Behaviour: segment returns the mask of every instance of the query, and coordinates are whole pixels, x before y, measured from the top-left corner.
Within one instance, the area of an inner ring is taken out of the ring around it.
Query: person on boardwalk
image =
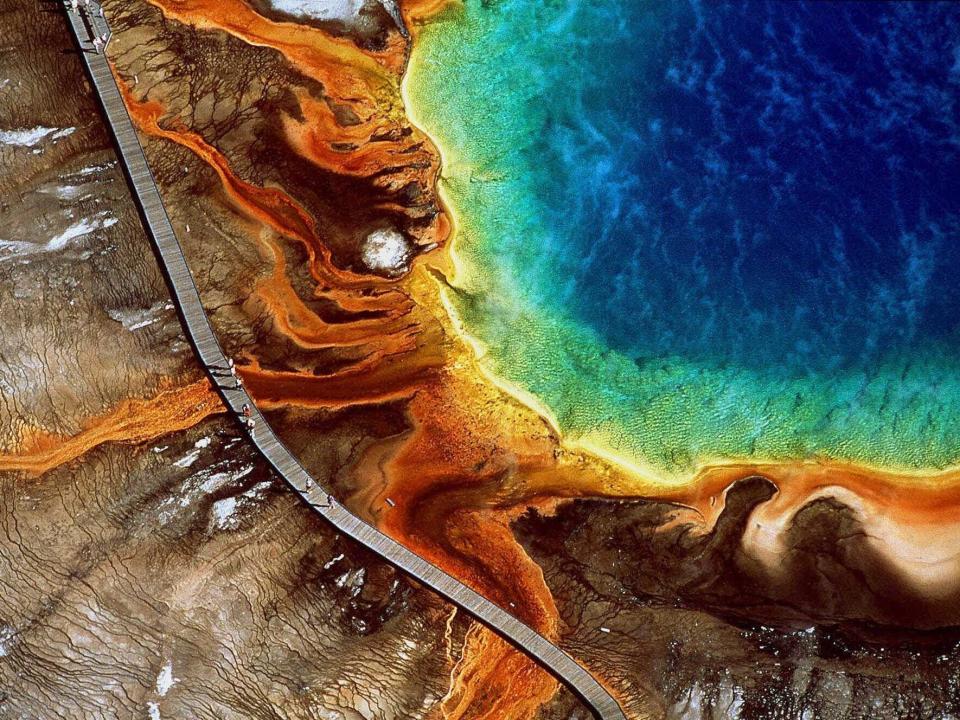
[[[255,429],[256,423],[255,419],[251,418],[247,418],[245,421],[245,424],[248,430],[252,432]]]
[[[470,593],[466,586],[445,575],[435,566],[407,552],[373,527],[364,524],[347,510],[336,505],[333,498],[327,495],[327,504],[338,511],[322,514],[346,536],[359,540],[427,586],[443,593],[502,633],[509,641],[542,660],[545,665],[576,688],[581,698],[599,697],[599,702],[590,704],[601,714],[605,705],[617,708],[615,700],[592,678],[593,685],[578,679],[586,672],[548,641],[522,624],[511,625],[504,622],[495,604],[481,596]],[[133,143],[128,150],[121,150],[118,156],[135,191],[133,195],[143,215],[145,226],[155,246],[181,310],[186,313],[196,312],[203,319],[198,326],[190,325],[188,332],[199,347],[215,346],[216,341],[209,319],[203,317],[203,310],[188,274],[180,274],[171,268],[158,230],[167,227],[169,222],[165,215],[142,150]],[[112,74],[106,73],[95,89],[106,100],[102,104],[112,134],[117,142],[126,134],[134,135],[135,130],[121,102],[113,102],[121,96]],[[256,440],[269,440],[272,450],[284,465],[296,466],[296,459],[281,445],[274,443],[267,423]],[[89,45],[80,20],[72,16],[70,26],[75,42],[84,50],[89,50]],[[604,712],[601,717],[625,720],[622,712]],[[90,70],[95,63],[86,52],[80,56]],[[250,431],[253,436],[254,418],[250,418]],[[281,470],[282,477],[289,480],[290,474]],[[178,261],[185,261],[181,251],[177,257]]]
[[[241,412],[243,417],[247,418],[251,417],[251,408],[249,404],[245,403],[242,405]]]
[[[99,55],[101,52],[101,47],[103,42],[99,36],[95,36],[92,42],[95,50]]]
[[[243,387],[243,382],[242,377],[239,376],[234,373],[235,380],[235,384],[234,388],[235,390],[239,390]]]
[[[71,0],[71,9],[72,9],[74,13],[79,13],[79,0]]]

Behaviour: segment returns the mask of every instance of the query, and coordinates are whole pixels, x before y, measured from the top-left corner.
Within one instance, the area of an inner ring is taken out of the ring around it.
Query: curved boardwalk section
[[[493,629],[548,670],[582,699],[602,720],[625,720],[621,707],[596,679],[568,655],[532,629],[462,583],[366,523],[329,498],[325,489],[312,478],[277,437],[245,390],[218,387],[225,403],[237,414],[244,404],[249,404],[255,424],[248,432],[252,441],[276,471],[310,508],[335,526],[338,531],[354,539]],[[228,362],[203,308],[199,294],[172,226],[162,204],[157,187],[105,56],[96,51],[91,41],[94,35],[102,36],[110,31],[94,3],[89,12],[67,12],[71,29],[95,88],[149,235],[156,248],[188,336],[205,368],[224,368]]]

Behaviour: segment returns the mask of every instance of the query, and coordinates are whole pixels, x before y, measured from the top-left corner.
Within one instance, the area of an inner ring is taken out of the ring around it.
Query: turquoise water
[[[444,188],[458,219],[456,293],[452,298],[467,331],[489,347],[485,361],[497,374],[538,396],[570,438],[597,442],[632,460],[677,473],[718,458],[770,459],[828,457],[902,468],[944,467],[960,458],[960,382],[957,372],[960,248],[960,107],[960,10],[953,4],[785,2],[713,3],[469,1],[425,29],[413,58],[407,89],[416,118],[445,151]]]

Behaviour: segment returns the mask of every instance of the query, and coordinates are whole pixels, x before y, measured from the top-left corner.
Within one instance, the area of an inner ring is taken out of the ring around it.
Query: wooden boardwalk
[[[532,629],[484,597],[360,519],[329,498],[325,485],[312,478],[280,441],[244,389],[233,389],[229,376],[225,384],[218,382],[213,372],[226,366],[228,361],[210,324],[183,253],[162,203],[157,187],[105,55],[94,51],[92,35],[110,33],[106,23],[99,15],[99,6],[92,2],[90,13],[84,12],[82,2],[80,14],[67,10],[71,31],[95,88],[148,234],[156,249],[186,332],[198,356],[229,408],[238,416],[244,403],[250,406],[255,426],[246,431],[262,455],[303,502],[342,533],[359,542],[387,561],[438,593],[499,634],[533,659],[571,689],[601,720],[626,720],[620,706],[595,678],[568,655]]]

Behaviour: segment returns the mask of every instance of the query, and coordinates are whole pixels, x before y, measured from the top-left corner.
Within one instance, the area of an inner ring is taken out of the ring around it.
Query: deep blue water
[[[677,356],[697,362],[781,370],[790,375],[867,367],[886,357],[921,355],[926,347],[957,344],[960,309],[960,104],[960,4],[747,2],[743,3],[643,3],[627,0],[611,11],[607,2],[580,14],[579,40],[554,78],[546,125],[526,160],[534,167],[545,235],[536,271],[525,276],[548,301],[598,331],[608,346],[638,358]]]

